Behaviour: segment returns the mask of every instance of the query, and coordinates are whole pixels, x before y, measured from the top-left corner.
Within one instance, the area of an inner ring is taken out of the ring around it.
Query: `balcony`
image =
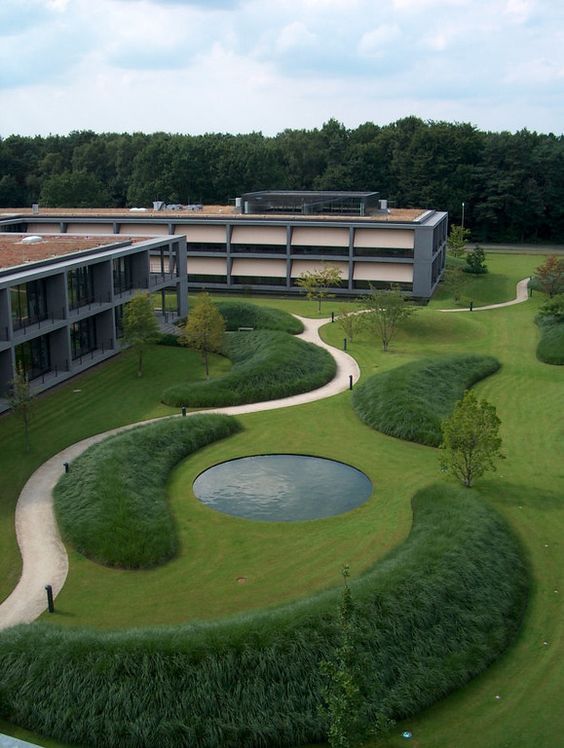
[[[44,334],[52,331],[65,324],[65,310],[62,306],[59,312],[40,318],[28,317],[13,320],[13,338],[14,342],[21,342],[27,338],[36,336],[38,334]]]

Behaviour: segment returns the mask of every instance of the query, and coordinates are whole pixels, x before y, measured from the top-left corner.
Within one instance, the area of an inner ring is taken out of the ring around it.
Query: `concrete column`
[[[353,283],[354,261],[353,259],[354,255],[354,228],[350,226],[349,231],[349,249],[348,272],[348,290],[351,291],[353,290]]]
[[[9,298],[9,288],[0,289],[0,340],[10,340],[12,331]]]
[[[70,363],[70,336],[68,328],[65,327],[48,334],[51,367],[52,371],[62,372],[68,370]]]
[[[287,290],[291,290],[291,267],[292,261],[290,256],[291,252],[292,227],[289,224],[286,228],[287,239],[286,242],[286,286]]]
[[[431,295],[432,289],[432,270],[434,234],[433,227],[421,226],[415,227],[414,244],[414,266],[413,289],[413,296],[427,298]]]
[[[111,303],[113,299],[113,286],[112,267],[111,260],[106,261],[90,265],[93,278],[94,299],[100,303]]]
[[[0,352],[0,398],[10,394],[10,385],[14,377],[15,371],[13,360],[13,349],[8,349]]]
[[[53,276],[47,277],[45,280],[47,311],[50,318],[57,319],[67,319],[67,313],[66,278],[64,273],[60,273]]]
[[[176,255],[178,272],[177,283],[177,309],[179,316],[186,317],[188,313],[188,291],[187,268],[187,247],[186,236],[179,236],[175,244],[177,246]]]

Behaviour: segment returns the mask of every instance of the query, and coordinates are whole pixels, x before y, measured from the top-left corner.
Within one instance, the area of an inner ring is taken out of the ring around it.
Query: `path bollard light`
[[[335,315],[333,310],[331,313],[331,322],[334,323],[334,317]]]
[[[54,613],[55,611],[54,605],[53,596],[52,586],[50,584],[45,586],[47,597],[48,609],[49,613]]]
[[[185,417],[186,417],[187,413],[187,409],[186,406],[182,406],[181,411],[182,416]]]
[[[70,467],[68,462],[64,462],[64,471],[65,473],[69,473],[69,467]]]
[[[473,310],[473,301],[470,301],[469,307],[469,311],[472,312]]]
[[[353,376],[351,375],[349,375],[349,390],[352,390],[353,388]]]
[[[345,337],[343,340],[343,350],[346,351],[347,349],[347,340]]]

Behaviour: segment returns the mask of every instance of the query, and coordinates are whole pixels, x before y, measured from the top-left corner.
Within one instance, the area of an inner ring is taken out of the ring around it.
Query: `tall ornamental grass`
[[[545,363],[555,365],[564,365],[564,322],[552,324],[540,325],[541,337],[538,343],[536,353],[538,359]]]
[[[335,376],[336,370],[335,361],[327,351],[315,345],[293,337],[285,332],[266,330],[226,333],[223,352],[234,363],[227,376],[202,382],[175,385],[165,390],[161,398],[165,404],[178,407],[184,405],[192,407],[219,407],[263,401],[285,397],[315,389],[325,384]]]
[[[288,606],[215,622],[118,632],[66,629],[41,623],[17,627],[0,633],[0,712],[3,717],[42,734],[82,746],[137,748],[229,748],[297,745],[325,740],[328,727],[319,711],[322,687],[320,661],[329,658],[338,639],[337,612],[340,590],[334,589]],[[527,571],[519,544],[501,517],[470,490],[437,484],[417,493],[413,500],[414,524],[408,539],[351,585],[355,608],[354,641],[362,675],[361,692],[370,720],[380,715],[394,719],[407,718],[458,688],[494,661],[513,639],[519,627],[527,599]],[[335,559],[336,573],[343,559]]]
[[[241,428],[235,419],[220,415],[199,415],[181,419],[177,418],[143,426],[115,435],[89,448],[71,464],[69,473],[63,475],[55,488],[55,509],[63,537],[83,555],[101,564],[126,568],[147,568],[162,564],[177,553],[177,537],[174,520],[169,511],[166,494],[166,482],[172,468],[185,457],[205,445],[234,433]]]
[[[409,363],[383,373],[373,375],[356,387],[353,393],[353,407],[361,419],[373,428],[391,436],[435,447],[441,443],[441,421],[451,414],[457,401],[461,399],[465,390],[482,379],[496,372],[501,365],[494,357],[475,355],[454,355],[433,359],[425,359]]]
[[[255,329],[266,329],[283,331],[294,335],[303,332],[303,324],[297,318],[285,311],[273,308],[259,306],[255,304],[238,301],[224,301],[215,303],[226,322],[226,331],[237,331],[239,327],[251,327]]]

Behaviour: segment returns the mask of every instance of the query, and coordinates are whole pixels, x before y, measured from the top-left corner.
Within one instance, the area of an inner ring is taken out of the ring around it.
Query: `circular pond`
[[[272,454],[241,458],[219,464],[201,473],[193,484],[194,493],[199,500],[217,511],[250,519],[268,521],[291,521],[317,519],[343,513],[363,504],[371,495],[372,483],[364,473],[346,464],[328,459],[302,455]]]

